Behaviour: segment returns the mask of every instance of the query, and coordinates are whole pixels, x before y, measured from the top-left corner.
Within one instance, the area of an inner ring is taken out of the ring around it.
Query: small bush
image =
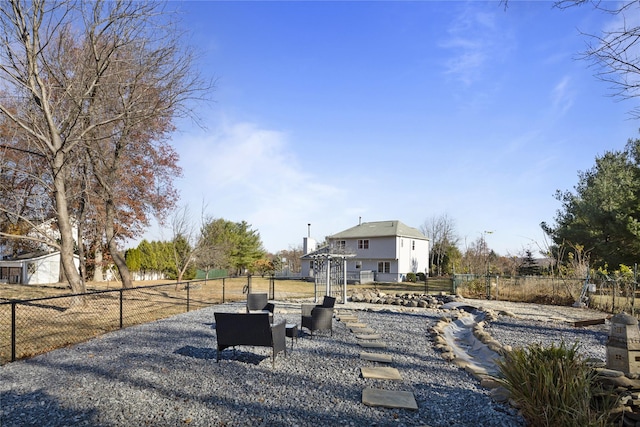
[[[416,273],[417,280],[423,282],[426,280],[426,276],[425,273],[421,272],[417,272],[419,273]]]
[[[610,410],[614,407],[615,399],[603,403],[600,399],[603,395],[600,384],[596,381],[595,372],[579,357],[577,343],[570,347],[563,342],[558,346],[552,345],[547,348],[535,343],[524,349],[516,349],[508,353],[503,360],[498,361],[501,376],[499,380],[509,391],[512,399],[520,409],[530,426],[606,426]]]
[[[416,274],[412,272],[410,272],[406,274],[406,279],[408,282],[415,283],[416,281]]]

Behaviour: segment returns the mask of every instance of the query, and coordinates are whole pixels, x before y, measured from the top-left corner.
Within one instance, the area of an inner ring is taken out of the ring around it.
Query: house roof
[[[412,238],[424,240],[429,240],[417,228],[410,227],[399,221],[394,220],[389,221],[365,222],[328,237],[330,239],[344,239],[363,238],[386,237],[395,236]]]
[[[329,245],[323,245],[315,250],[302,256],[301,259],[313,259],[321,257],[338,258],[350,258],[355,256],[355,254],[349,253],[343,249],[339,249],[333,248]]]
[[[12,257],[10,256],[4,256],[1,260],[10,261],[22,261],[35,259],[44,257],[48,256],[52,254],[59,253],[59,251],[38,251],[36,252],[22,253]]]

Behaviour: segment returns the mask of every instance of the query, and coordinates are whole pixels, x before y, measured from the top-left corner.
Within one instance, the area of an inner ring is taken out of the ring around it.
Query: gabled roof
[[[317,257],[320,256],[329,254],[329,245],[325,245],[320,247],[313,251],[303,255],[300,259],[312,259]]]
[[[365,222],[328,237],[328,239],[344,239],[384,237],[405,237],[425,240],[429,240],[420,231],[415,228],[408,226],[397,220],[391,220],[389,221]]]
[[[344,248],[338,249],[327,244],[322,246],[311,252],[303,255],[300,259],[312,259],[325,257],[334,258],[350,258],[355,256],[355,254],[346,252]]]

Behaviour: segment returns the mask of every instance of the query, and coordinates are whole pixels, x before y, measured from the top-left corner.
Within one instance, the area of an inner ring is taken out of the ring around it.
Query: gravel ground
[[[337,307],[342,312],[354,309],[360,320],[383,336],[388,348],[380,351],[394,356],[393,364],[404,377],[401,381],[362,379],[359,368],[376,364],[359,359],[360,348],[354,335],[340,322],[334,322],[333,336],[325,334],[299,338],[291,351],[291,341],[287,337],[288,355],[279,354],[273,370],[269,348],[241,347],[235,352],[225,349],[220,362],[216,363],[214,311],[237,312],[245,306],[237,303],[216,306],[107,334],[87,342],[0,367],[0,426],[321,426],[523,426],[524,422],[512,408],[493,401],[473,376],[442,359],[432,347],[428,329],[445,314],[441,310],[405,308],[348,303]],[[607,330],[604,325],[586,328],[575,328],[554,313],[544,315],[542,309],[535,309],[532,316],[501,316],[485,328],[502,344],[525,346],[532,342],[581,342],[589,357],[604,359]],[[361,403],[362,390],[367,387],[413,392],[419,407],[417,411],[370,407]],[[277,303],[275,321],[300,322],[298,303]],[[582,310],[579,319],[595,316]],[[509,309],[509,304],[501,303],[494,308]]]

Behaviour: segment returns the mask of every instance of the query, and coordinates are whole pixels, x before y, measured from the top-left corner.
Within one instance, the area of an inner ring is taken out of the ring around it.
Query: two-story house
[[[421,272],[428,273],[429,251],[429,240],[416,228],[410,227],[397,220],[368,222],[362,223],[343,231],[327,237],[327,241],[330,251],[336,251],[351,254],[347,261],[347,271],[350,276],[361,271],[373,271],[376,282],[400,282],[406,280],[406,274],[410,272],[416,273]],[[303,256],[302,271],[303,276],[312,277],[311,264],[304,259],[308,257]]]

